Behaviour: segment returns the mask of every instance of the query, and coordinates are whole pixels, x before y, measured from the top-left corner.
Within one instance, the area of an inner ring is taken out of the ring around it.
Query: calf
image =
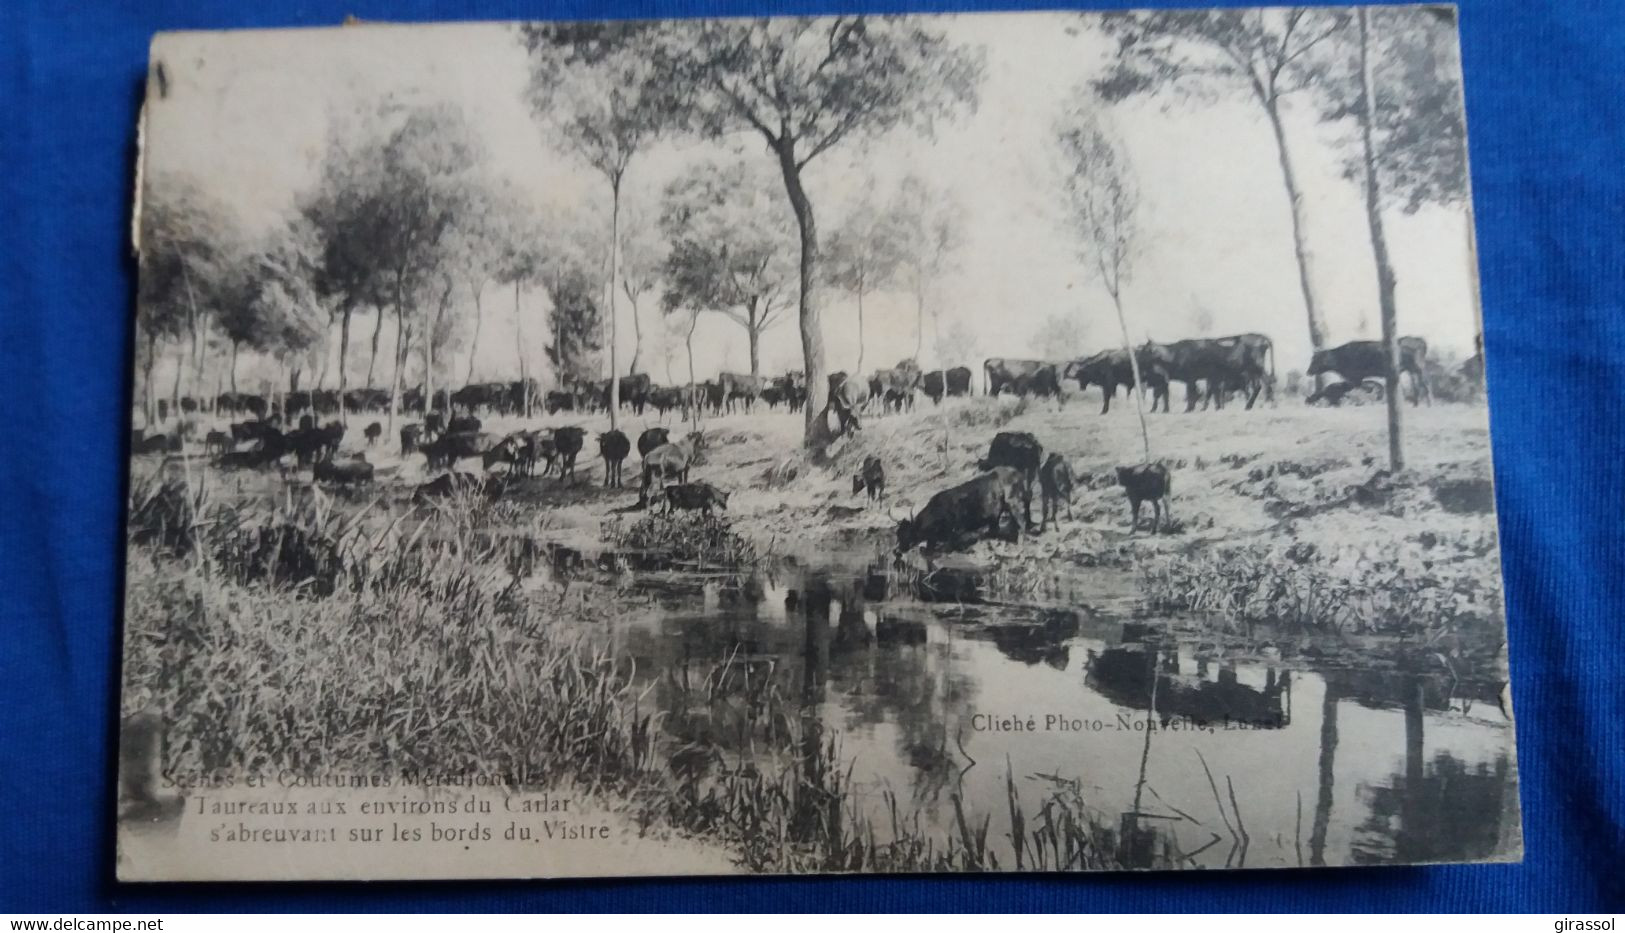
[[[559,476],[561,480],[575,478],[575,461],[583,446],[586,430],[576,426],[565,426],[554,429],[553,438],[556,455],[559,465]]]
[[[374,467],[365,459],[365,455],[358,453],[349,461],[318,461],[312,466],[313,481],[319,483],[328,483],[336,485],[346,485],[371,482],[374,474]]]
[[[449,468],[456,460],[484,455],[499,442],[487,435],[474,432],[449,432],[418,448],[426,457],[427,466],[430,470]]]
[[[630,441],[624,433],[618,430],[611,430],[598,435],[599,452],[604,462],[605,469],[604,486],[622,487],[622,465],[631,448]]]
[[[726,510],[729,494],[707,483],[702,482],[686,483],[665,487],[664,492],[667,513],[674,509],[685,510],[699,510],[708,516],[714,507]]]
[[[205,451],[207,455],[223,454],[232,448],[233,444],[230,434],[217,430],[212,430],[207,433],[205,441]]]
[[[413,423],[404,425],[400,430],[401,452],[403,458],[417,451],[424,441],[425,432],[423,424]]]
[[[884,496],[885,474],[883,464],[880,458],[876,456],[867,456],[861,470],[853,476],[853,495],[866,490],[871,501],[876,501]]]
[[[899,554],[924,544],[927,548],[956,547],[982,538],[1000,535],[1005,517],[1010,518],[1017,539],[1025,525],[1015,507],[1018,502],[1029,503],[1031,497],[1024,474],[1010,467],[997,467],[970,480],[935,494],[916,515],[899,523],[897,533]]]
[[[375,421],[368,424],[363,431],[367,446],[373,446],[382,433],[382,425]]]
[[[649,452],[643,459],[643,472],[639,500],[646,506],[650,503],[649,493],[652,486],[659,480],[662,490],[667,479],[674,479],[681,483],[687,483],[690,470],[697,460],[704,443],[704,435],[696,431],[682,441],[665,444]]]
[[[1024,477],[1027,497],[1023,507],[1026,525],[1032,525],[1030,509],[1032,487],[1037,483],[1039,470],[1043,459],[1043,447],[1030,432],[1000,432],[993,439],[987,456],[978,462],[979,469],[986,471],[1001,467],[1015,468]]]
[[[1126,467],[1117,467],[1118,481],[1125,489],[1131,505],[1131,533],[1138,531],[1141,503],[1148,501],[1152,503],[1153,509],[1152,534],[1158,534],[1165,511],[1171,519],[1171,509],[1166,504],[1166,498],[1171,488],[1171,480],[1169,470],[1160,462]]]
[[[1057,515],[1059,504],[1064,502],[1068,519],[1072,519],[1071,500],[1076,483],[1074,474],[1065,459],[1059,453],[1051,453],[1041,468],[1039,474],[1042,501],[1041,508],[1041,531],[1046,529],[1051,521],[1058,521]]]

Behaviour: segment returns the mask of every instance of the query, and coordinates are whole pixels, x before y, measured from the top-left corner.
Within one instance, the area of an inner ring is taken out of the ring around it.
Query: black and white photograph
[[[396,25],[159,34],[150,46],[131,233],[137,258],[117,794],[117,875],[124,880],[301,880],[1277,868],[1519,861],[1522,839],[1456,12],[1448,5]]]

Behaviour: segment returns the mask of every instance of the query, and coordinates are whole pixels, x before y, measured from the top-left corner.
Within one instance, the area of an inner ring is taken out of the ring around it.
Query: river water
[[[992,815],[991,839],[1008,832],[1007,780],[1012,777],[1028,814],[1063,784],[1072,784],[1103,825],[1118,830],[1119,857],[1131,863],[1255,867],[1430,862],[1504,857],[1519,847],[1513,726],[1496,702],[1502,680],[1492,672],[1451,671],[1432,651],[1370,668],[1341,659],[1279,661],[1268,646],[1241,654],[1189,633],[1193,626],[1140,613],[1132,575],[1117,569],[1072,569],[1001,593],[1001,580],[963,562],[898,565],[878,546],[847,545],[774,560],[744,572],[662,568],[644,562],[608,635],[615,648],[636,660],[637,677],[662,712],[663,729],[696,761],[739,761],[771,744],[760,723],[777,715],[794,716],[836,736],[857,796],[883,826],[887,791],[933,833],[952,834],[957,793],[977,819]],[[577,551],[554,552],[554,565],[574,565]]]

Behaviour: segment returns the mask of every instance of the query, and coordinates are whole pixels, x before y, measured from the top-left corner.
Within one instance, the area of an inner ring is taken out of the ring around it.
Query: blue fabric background
[[[127,233],[135,121],[150,34],[161,29],[334,24],[350,11],[366,19],[420,20],[821,12],[858,9],[970,10],[988,0],[644,0],[576,0],[552,5],[501,0],[258,0],[6,0],[0,7],[0,416],[0,902],[0,911],[913,909],[920,910],[1470,910],[1573,912],[1625,907],[1625,468],[1625,80],[1625,7],[1616,0],[1465,0],[1462,19],[1474,186],[1479,222],[1485,320],[1527,846],[1523,865],[1108,877],[907,878],[374,885],[121,886],[112,882],[112,762],[122,550],[120,542],[133,280]]]

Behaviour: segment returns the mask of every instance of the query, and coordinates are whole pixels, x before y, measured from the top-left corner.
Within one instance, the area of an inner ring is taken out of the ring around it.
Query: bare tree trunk
[[[1129,359],[1132,377],[1134,381],[1137,403],[1136,410],[1139,420],[1146,463],[1151,462],[1151,451],[1148,428],[1145,411],[1144,383],[1126,323],[1126,318],[1121,302],[1119,292],[1115,289],[1111,292],[1120,325],[1124,347]]]
[[[618,428],[619,390],[619,375],[617,365],[617,327],[618,305],[615,283],[618,277],[620,248],[619,235],[619,211],[620,177],[612,177],[612,232],[609,275],[609,335],[608,339],[609,383],[608,401],[610,430]]]
[[[916,345],[913,357],[917,362],[923,350],[923,332],[925,300],[923,283],[917,281],[915,290],[916,306]]]
[[[761,334],[761,328],[754,303],[747,308],[747,328],[750,375],[755,378],[760,372],[760,362],[759,345]]]
[[[465,379],[465,386],[473,383],[478,344],[483,315],[481,297],[481,287],[471,284],[476,312],[470,341],[468,369]]]
[[[397,331],[391,378],[388,426],[393,436],[396,417],[399,411],[399,396],[401,385],[401,378],[405,360],[405,340],[406,326],[401,272],[396,270],[394,303],[397,325]],[[380,307],[379,312],[381,317],[383,312]]]
[[[233,394],[237,394],[237,369],[239,345],[240,341],[233,339],[231,343],[230,372],[230,389]]]
[[[1357,11],[1360,42],[1361,82],[1361,104],[1359,112],[1363,167],[1365,178],[1365,205],[1374,260],[1376,268],[1385,362],[1386,403],[1390,469],[1396,473],[1404,469],[1399,354],[1395,300],[1395,276],[1391,265],[1381,213],[1381,180],[1377,169],[1373,129],[1376,100],[1370,52],[1370,37],[1367,9],[1361,6]]]
[[[177,344],[176,367],[172,388],[171,412],[178,420],[180,413],[181,382],[186,360],[186,350],[184,346]]]
[[[859,346],[854,375],[862,376],[865,351],[864,303],[863,305],[864,291],[861,281],[856,289],[857,309],[857,333]]]
[[[521,385],[522,409],[524,418],[529,419],[532,413],[532,401],[527,369],[523,324],[520,302],[521,286],[520,280],[516,278],[514,282],[514,303],[515,339]]]
[[[381,306],[376,309],[375,325],[371,339],[369,362],[365,386],[369,391],[373,388],[375,368],[384,316],[384,311]]]
[[[1298,185],[1294,166],[1289,153],[1278,101],[1265,99],[1264,105],[1274,136],[1283,182],[1290,204],[1295,256],[1298,268],[1300,289],[1304,300],[1311,343],[1314,350],[1324,349],[1327,338],[1325,322],[1314,296],[1310,275],[1311,261],[1306,239],[1303,197]],[[1317,389],[1322,385],[1324,378],[1316,376]]]
[[[827,432],[826,406],[829,401],[820,313],[817,272],[819,248],[812,205],[803,187],[792,143],[787,139],[775,146],[788,198],[796,218],[800,241],[799,286],[799,321],[802,341],[807,397],[804,413],[804,444],[810,447],[821,441]]]
[[[631,317],[634,328],[634,350],[628,368],[628,374],[637,375],[641,350],[642,334],[637,297],[627,290],[627,296],[629,300],[631,311]]]
[[[345,396],[347,388],[347,359],[352,311],[350,304],[346,302],[341,313],[341,335],[338,365],[338,416],[340,423],[346,423],[346,403]]]
[[[697,429],[701,418],[702,401],[698,398],[698,388],[695,377],[692,343],[693,336],[698,317],[698,313],[690,312],[689,326],[685,338],[685,346],[687,353],[687,361],[689,389],[687,393],[694,423]]]

